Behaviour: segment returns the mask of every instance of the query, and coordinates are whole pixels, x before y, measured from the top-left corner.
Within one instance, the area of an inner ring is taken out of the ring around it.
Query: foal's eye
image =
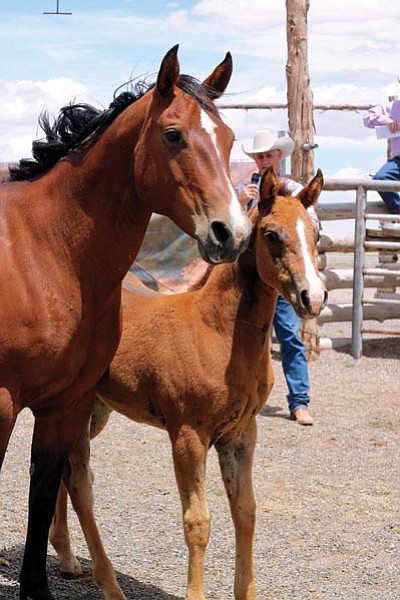
[[[163,135],[165,140],[170,143],[179,144],[183,144],[184,140],[182,134],[178,129],[174,128],[169,128],[164,131]]]
[[[279,236],[274,231],[268,230],[264,232],[264,238],[270,242],[278,242],[279,240]]]

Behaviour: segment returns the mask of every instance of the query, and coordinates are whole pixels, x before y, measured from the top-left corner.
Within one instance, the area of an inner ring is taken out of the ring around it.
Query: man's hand
[[[388,128],[391,133],[396,133],[394,132],[400,131],[400,123],[389,118],[388,120],[387,118],[387,123],[386,123]]]
[[[242,206],[247,206],[251,200],[259,200],[259,193],[258,186],[254,184],[249,184],[243,188],[239,196],[239,201]]]

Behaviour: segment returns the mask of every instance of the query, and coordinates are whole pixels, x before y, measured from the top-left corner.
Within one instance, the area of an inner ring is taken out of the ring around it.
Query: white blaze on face
[[[324,297],[325,289],[316,269],[314,258],[311,254],[308,246],[305,232],[306,230],[305,224],[303,219],[299,218],[297,221],[296,228],[299,238],[301,247],[301,251],[305,267],[305,275],[309,283],[309,294],[311,301],[316,300],[322,300]]]
[[[207,132],[210,137],[211,143],[214,148],[219,161],[221,165],[222,174],[225,180],[225,187],[229,190],[231,197],[229,204],[231,224],[234,230],[239,230],[248,234],[250,226],[248,220],[245,216],[242,208],[238,200],[233,186],[230,180],[223,161],[222,159],[220,150],[218,146],[216,132],[216,126],[215,124],[205,110],[201,109],[201,127]]]

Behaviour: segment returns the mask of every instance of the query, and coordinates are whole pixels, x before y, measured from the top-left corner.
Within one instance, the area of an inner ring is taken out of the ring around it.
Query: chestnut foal
[[[124,327],[120,345],[109,372],[98,384],[96,409],[92,416],[92,438],[103,428],[113,408],[133,420],[166,429],[170,438],[176,478],[182,504],[184,533],[189,552],[187,600],[204,600],[203,582],[204,556],[210,533],[210,520],[205,491],[206,454],[212,444],[216,448],[236,532],[236,565],[234,591],[236,600],[254,600],[256,596],[253,568],[253,539],[256,509],[252,479],[253,454],[256,442],[256,416],[264,405],[274,383],[270,350],[270,332],[278,292],[290,301],[301,318],[315,318],[324,306],[327,294],[316,267],[315,254],[316,234],[305,208],[316,204],[323,182],[321,171],[296,197],[282,196],[273,171],[266,171],[261,184],[261,201],[251,216],[252,235],[249,247],[234,264],[215,266],[203,288],[197,291],[162,297],[144,297],[124,290]],[[70,457],[66,479],[75,478],[74,487],[78,488],[79,503],[86,506],[86,520],[81,523],[98,570],[104,555],[92,511],[93,500],[89,474],[89,442],[86,436]],[[70,550],[66,516],[66,493],[60,488],[56,518],[52,528],[51,541],[58,552],[62,569],[77,575],[80,567]]]

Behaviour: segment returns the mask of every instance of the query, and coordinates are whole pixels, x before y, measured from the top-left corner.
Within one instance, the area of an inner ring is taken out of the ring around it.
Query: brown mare
[[[260,205],[251,216],[253,228],[249,247],[234,264],[215,267],[201,290],[171,296],[155,297],[151,291],[145,296],[123,291],[124,327],[120,345],[109,372],[98,384],[98,398],[92,418],[92,437],[101,431],[111,410],[115,409],[133,420],[166,429],[170,438],[175,471],[182,504],[185,537],[189,552],[187,600],[204,600],[203,581],[204,557],[210,531],[210,521],[205,492],[206,454],[213,444],[217,451],[236,532],[236,564],[234,592],[236,600],[255,600],[256,594],[253,571],[253,539],[255,519],[255,503],[252,481],[253,454],[256,441],[256,417],[266,401],[274,382],[270,352],[270,331],[278,292],[282,294],[303,318],[315,318],[326,302],[326,291],[317,271],[314,252],[317,235],[305,208],[316,204],[323,182],[321,171],[296,198],[281,196],[275,175],[269,170],[262,179]],[[102,586],[106,599],[126,597],[116,595],[106,576],[108,566],[91,509],[93,502],[88,461],[89,443],[87,436],[71,458],[65,478],[75,508],[78,512],[93,560],[95,579]],[[50,538],[59,555],[62,570],[76,575],[81,570],[71,551],[66,520],[66,491],[61,488]]]
[[[180,75],[176,45],[164,57],[154,86],[136,86],[135,92],[125,92],[116,97],[108,110],[99,111],[87,105],[66,106],[53,126],[44,118],[42,123],[47,140],[33,143],[34,161],[21,161],[20,168],[12,172],[12,181],[0,185],[1,216],[0,307],[1,358],[0,363],[0,467],[18,414],[24,407],[30,407],[35,417],[31,454],[31,471],[28,530],[20,581],[20,599],[52,600],[46,578],[46,555],[49,531],[64,463],[90,416],[95,399],[95,385],[108,367],[117,347],[120,335],[121,282],[136,255],[153,211],[169,216],[187,233],[197,238],[201,255],[212,264],[234,260],[247,244],[250,234],[250,223],[243,215],[228,174],[229,155],[234,135],[221,119],[212,101],[225,91],[232,72],[232,61],[229,53],[202,84],[187,75]]]

